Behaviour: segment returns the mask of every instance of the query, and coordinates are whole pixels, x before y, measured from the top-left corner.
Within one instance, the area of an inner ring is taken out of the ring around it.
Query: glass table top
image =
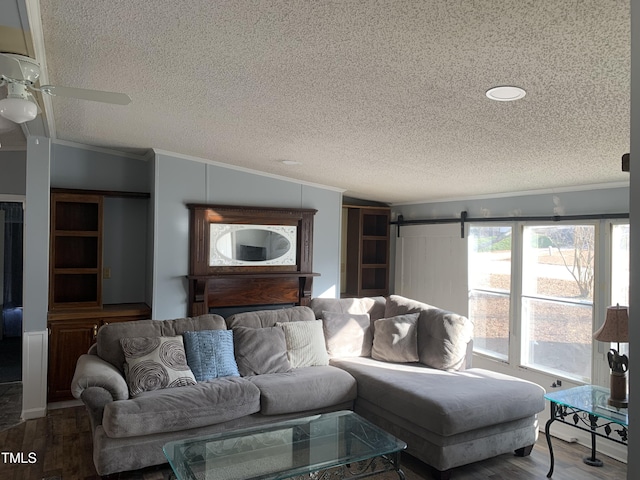
[[[240,480],[249,479],[283,479],[353,463],[401,451],[406,448],[406,444],[351,411],[340,411],[249,428],[167,443],[163,448],[165,455],[179,480],[190,479]]]
[[[592,385],[585,385],[564,390],[550,392],[545,394],[545,398],[557,404],[580,410],[611,421],[624,426],[628,426],[628,408],[617,408],[607,404],[610,393],[609,389],[600,386]]]

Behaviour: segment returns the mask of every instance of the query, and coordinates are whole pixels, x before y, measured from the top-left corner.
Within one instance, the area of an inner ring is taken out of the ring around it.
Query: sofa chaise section
[[[373,342],[371,355],[333,356],[330,363],[350,373],[357,380],[358,388],[355,411],[408,444],[407,452],[433,467],[438,478],[448,479],[453,468],[513,451],[526,456],[538,437],[537,414],[544,409],[544,389],[534,383],[482,369],[471,368],[473,325],[466,317],[396,295],[392,295],[383,301],[379,299],[312,299],[311,306],[317,316],[336,322],[336,312],[352,323],[364,313],[370,316]],[[395,349],[407,349],[411,337],[416,351],[404,352],[391,352]],[[327,331],[332,332],[339,329],[325,325]],[[386,356],[405,360],[389,360]],[[382,345],[376,348],[379,338]]]
[[[534,444],[537,438],[537,415],[544,407],[541,390],[538,385],[494,372],[475,368],[454,372],[437,370],[420,364],[386,364],[380,367],[380,362],[369,358],[333,359],[332,364],[344,369],[356,378],[358,385],[358,395],[355,411],[409,443],[407,451],[442,473],[458,466],[514,451]]]

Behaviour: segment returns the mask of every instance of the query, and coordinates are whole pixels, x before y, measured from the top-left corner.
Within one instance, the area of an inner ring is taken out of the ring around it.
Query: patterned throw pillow
[[[228,330],[205,330],[201,331],[188,331],[183,334],[187,363],[191,369],[197,381],[204,381],[220,377],[231,376],[240,376],[234,355],[233,336],[232,331]]]
[[[321,366],[329,364],[329,359],[326,348],[325,339],[323,331],[323,323],[320,319],[310,321],[298,321],[277,323],[284,331],[287,349],[287,354],[292,368],[298,368],[312,366]]]
[[[131,396],[136,396],[143,392],[155,390],[196,384],[195,378],[187,363],[182,336],[173,337],[142,337],[122,338],[120,342],[126,359],[125,370]]]

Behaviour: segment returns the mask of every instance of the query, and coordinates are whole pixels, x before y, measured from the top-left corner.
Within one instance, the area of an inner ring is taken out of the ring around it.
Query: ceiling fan
[[[40,64],[32,58],[21,55],[8,53],[0,53],[0,87],[6,85],[8,90],[7,98],[0,100],[0,116],[17,123],[23,123],[34,119],[40,111],[32,91],[38,91],[47,95],[75,98],[120,105],[128,105],[132,100],[125,94],[119,93],[51,85],[42,85],[36,88],[35,84],[40,76]]]

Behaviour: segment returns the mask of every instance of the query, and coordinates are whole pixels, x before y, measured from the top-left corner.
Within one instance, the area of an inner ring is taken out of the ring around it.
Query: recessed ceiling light
[[[525,90],[519,87],[513,86],[499,86],[490,89],[486,91],[486,95],[489,99],[497,101],[512,101],[517,100],[523,98],[526,94]]]
[[[285,165],[300,165],[300,162],[299,162],[292,160],[281,160],[281,164],[282,163]]]

